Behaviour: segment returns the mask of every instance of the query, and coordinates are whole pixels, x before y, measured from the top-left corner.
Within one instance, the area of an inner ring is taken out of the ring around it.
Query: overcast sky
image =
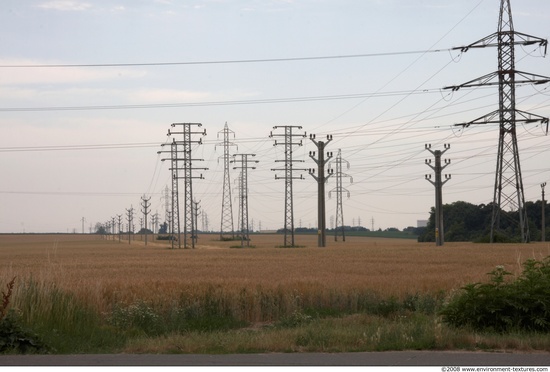
[[[340,150],[350,166],[342,183],[351,196],[343,195],[344,224],[379,228],[416,226],[417,220],[427,219],[434,202],[434,188],[424,177],[434,172],[423,162],[433,157],[424,147],[429,142],[434,150],[450,144],[444,158],[453,161],[443,172],[453,175],[442,191],[444,204],[462,200],[477,204],[492,202],[499,126],[490,124],[463,129],[452,125],[472,120],[499,108],[496,88],[463,89],[453,93],[441,88],[475,79],[498,69],[496,48],[474,49],[464,53],[450,49],[469,44],[497,31],[500,0],[491,0],[119,0],[3,0],[0,17],[0,232],[81,232],[81,218],[85,218],[86,233],[90,226],[126,212],[132,205],[138,212],[141,196],[151,197],[151,210],[165,218],[163,191],[170,183],[169,162],[162,162],[161,145],[172,139],[165,135],[173,122],[201,123],[207,133],[202,144],[193,146],[193,158],[205,160],[195,166],[208,168],[202,180],[193,180],[194,195],[208,219],[210,231],[220,229],[223,171],[221,135],[225,122],[233,132],[231,153],[254,153],[259,163],[249,173],[249,219],[264,230],[284,227],[285,199],[283,173],[270,170],[281,166],[284,148],[268,137],[274,126],[302,126],[300,133],[334,136],[327,149],[335,154]],[[548,138],[539,124],[517,125],[526,201],[540,199],[540,183],[550,179]],[[543,38],[550,37],[550,1],[516,0],[512,2],[515,30]],[[294,214],[296,227],[317,227],[316,181],[306,172],[294,172],[305,179],[294,181]],[[517,87],[517,108],[550,117],[550,91],[548,85]],[[537,46],[516,47],[516,68],[537,74],[550,75],[550,61]],[[306,137],[293,153],[300,169],[316,167],[307,154],[317,147]],[[238,219],[237,171],[231,170],[235,227]],[[331,228],[336,208],[335,191],[327,199],[327,225]],[[327,182],[327,192],[336,188],[334,176]]]

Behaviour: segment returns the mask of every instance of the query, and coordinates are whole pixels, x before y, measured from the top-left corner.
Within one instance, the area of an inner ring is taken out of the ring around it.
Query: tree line
[[[489,242],[493,207],[493,203],[477,205],[462,201],[458,201],[453,203],[443,205],[443,215],[444,237],[445,241],[454,242],[460,241]],[[505,233],[495,233],[495,242],[515,242],[513,237],[517,236],[519,241],[520,232],[517,222],[519,218],[517,211],[500,211],[500,230]],[[542,235],[541,231],[542,225],[542,200],[534,202],[526,202],[525,205],[530,236],[530,241],[541,241]],[[418,242],[435,242],[435,210],[432,206],[427,226],[424,232],[419,235]],[[550,241],[550,230],[548,227],[549,217],[548,208],[545,208],[545,240]]]

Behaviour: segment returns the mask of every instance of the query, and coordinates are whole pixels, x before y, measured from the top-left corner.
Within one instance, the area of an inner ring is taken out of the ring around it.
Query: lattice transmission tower
[[[353,178],[347,174],[342,171],[344,162],[347,166],[347,169],[350,169],[350,165],[348,161],[343,159],[341,155],[341,149],[339,149],[335,160],[329,162],[329,169],[332,170],[336,177],[336,186],[333,190],[329,191],[329,199],[332,192],[336,192],[337,200],[336,216],[335,227],[335,241],[339,240],[338,239],[338,231],[341,230],[342,240],[345,241],[345,233],[343,213],[343,203],[342,196],[343,192],[346,192],[349,199],[351,193],[343,187],[343,177],[350,177],[350,183],[353,183]],[[332,168],[333,162],[334,164],[335,170]]]
[[[167,222],[169,225],[169,231],[171,238],[171,248],[173,249],[176,242],[181,249],[181,238],[179,204],[179,189],[178,160],[178,149],[178,145],[175,139],[172,140],[169,151],[158,151],[159,154],[165,152],[170,153],[170,158],[163,158],[161,161],[171,160],[171,165],[169,169],[171,172],[171,199],[167,196],[168,191],[166,188],[165,201],[165,207],[167,211]],[[172,200],[169,203],[168,200]],[[164,146],[165,144],[160,145]]]
[[[458,86],[452,86],[444,88],[456,90],[466,87],[475,87],[496,85],[499,89],[499,109],[466,123],[456,124],[457,126],[468,127],[474,124],[499,124],[499,136],[490,237],[490,242],[495,242],[499,235],[505,235],[511,237],[519,235],[522,242],[528,242],[530,238],[529,228],[525,206],[525,201],[519,154],[516,131],[516,122],[530,123],[539,122],[546,125],[546,132],[548,132],[548,118],[516,109],[515,88],[517,84],[538,84],[550,82],[550,78],[544,76],[518,71],[515,67],[515,45],[525,46],[537,44],[544,49],[544,55],[547,50],[547,40],[514,31],[510,0],[501,0],[499,18],[498,31],[467,46],[455,48],[464,52],[472,48],[496,47],[498,51],[498,71],[483,76]],[[501,217],[508,218],[507,225],[502,224]],[[505,209],[512,212],[504,212]]]
[[[224,129],[218,133],[218,138],[221,132],[223,135],[223,142],[220,144],[223,145],[224,153],[222,157],[224,165],[224,173],[222,199],[221,217],[220,236],[220,241],[228,238],[233,239],[235,238],[234,229],[234,225],[231,193],[230,172],[229,168],[230,166],[230,158],[229,151],[231,146],[238,147],[234,143],[230,142],[230,137],[231,135],[235,136],[233,131],[229,129],[227,123],[225,123]]]
[[[183,175],[177,178],[184,178],[184,248],[194,248],[197,239],[194,208],[193,207],[193,196],[192,179],[203,179],[203,175],[193,176],[193,170],[206,170],[209,168],[199,167],[193,167],[193,161],[203,161],[203,159],[192,159],[192,144],[202,144],[202,137],[197,140],[193,140],[193,135],[206,136],[206,130],[196,130],[195,128],[203,127],[201,123],[172,123],[171,128],[180,128],[182,131],[174,131],[169,129],[168,136],[181,134],[183,137],[183,141],[174,141],[177,145],[182,147],[181,153],[183,158],[176,157],[176,168],[183,171]],[[191,238],[191,245],[189,245],[189,238]]]
[[[245,241],[247,246],[249,246],[250,239],[249,235],[248,202],[248,170],[256,168],[252,166],[249,166],[249,162],[258,163],[256,160],[249,160],[249,156],[254,158],[255,154],[234,154],[235,160],[232,162],[237,163],[237,157],[240,157],[240,165],[236,165],[233,169],[240,169],[240,190],[239,195],[240,225],[241,247],[244,247]]]
[[[295,141],[296,137],[304,138],[306,134],[295,133],[295,130],[301,130],[302,126],[274,126],[273,129],[284,128],[284,134],[274,134],[271,131],[270,138],[277,137],[282,137],[285,139],[282,143],[275,140],[274,147],[280,144],[284,145],[285,160],[276,160],[276,162],[284,162],[284,169],[276,168],[271,171],[279,171],[284,170],[284,176],[275,175],[275,179],[285,179],[285,208],[284,231],[284,247],[295,247],[294,234],[293,192],[293,179],[303,179],[302,174],[298,177],[294,177],[294,171],[304,171],[307,169],[300,169],[294,168],[294,163],[299,162],[304,162],[304,160],[297,160],[293,159],[293,148],[296,146],[302,146],[303,144],[302,140]]]

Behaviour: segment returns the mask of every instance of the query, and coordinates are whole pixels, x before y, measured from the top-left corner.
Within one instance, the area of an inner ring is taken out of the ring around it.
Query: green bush
[[[440,313],[443,317],[443,321],[456,327],[469,327],[476,331],[493,331],[500,332],[523,331],[546,332],[550,331],[550,256],[540,261],[532,259],[526,261],[523,265],[523,271],[515,280],[507,281],[506,277],[512,275],[501,266],[497,266],[490,274],[491,278],[489,283],[478,283],[470,284],[462,288],[462,292],[445,305]]]
[[[50,350],[37,335],[22,326],[20,317],[13,310],[9,310],[1,321],[0,319],[0,353],[42,353],[50,351]]]

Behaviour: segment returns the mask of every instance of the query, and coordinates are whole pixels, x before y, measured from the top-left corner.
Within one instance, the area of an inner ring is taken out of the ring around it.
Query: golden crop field
[[[101,311],[106,311],[114,303],[131,303],[140,300],[162,305],[172,303],[182,298],[204,297],[205,292],[213,292],[224,301],[229,302],[238,297],[241,304],[244,297],[251,297],[246,301],[253,303],[262,292],[281,297],[281,301],[294,301],[299,298],[320,302],[352,301],[353,293],[369,291],[380,295],[401,297],[408,294],[456,290],[467,283],[487,280],[486,274],[497,265],[504,265],[507,270],[518,274],[522,262],[529,258],[539,259],[550,255],[550,245],[542,243],[520,244],[497,244],[447,243],[442,247],[437,247],[432,243],[418,243],[413,240],[347,237],[345,242],[335,242],[329,236],[326,248],[317,248],[317,236],[296,235],[296,243],[302,248],[278,248],[284,239],[281,235],[252,235],[252,248],[229,248],[241,242],[222,242],[217,235],[201,235],[196,249],[171,249],[168,241],[150,241],[146,247],[137,235],[130,245],[127,240],[107,240],[94,235],[0,235],[1,282],[6,283],[15,276],[21,281],[32,279],[45,284],[52,284],[71,293]],[[251,319],[261,318],[260,314],[246,314]]]

